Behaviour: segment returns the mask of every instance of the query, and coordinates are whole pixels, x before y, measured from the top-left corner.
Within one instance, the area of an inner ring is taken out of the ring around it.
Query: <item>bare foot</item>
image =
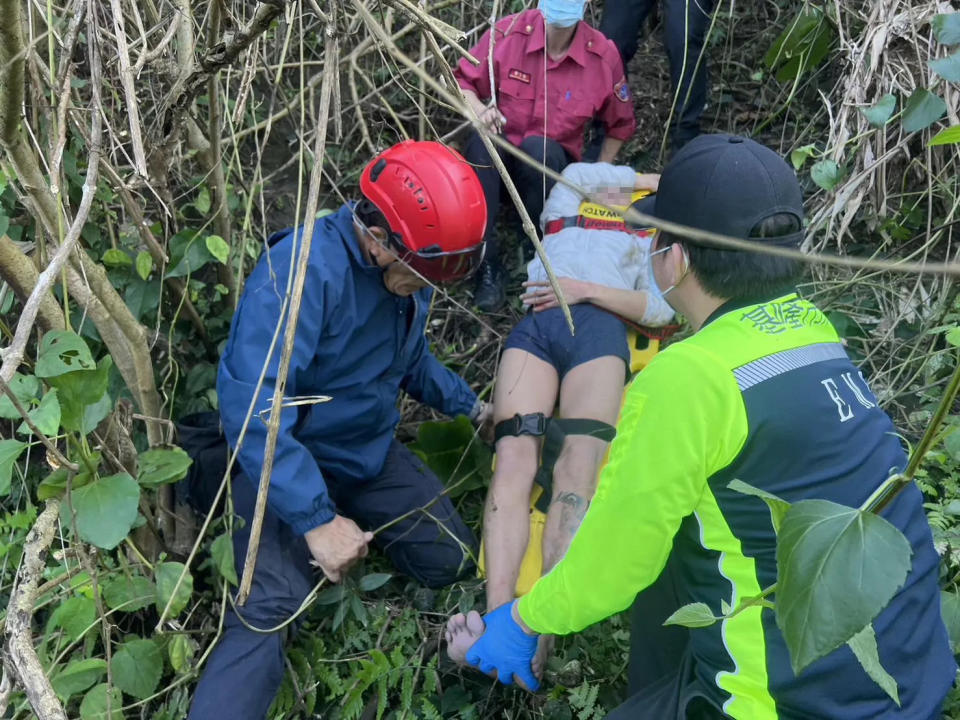
[[[452,661],[459,665],[466,665],[466,655],[472,645],[484,633],[485,625],[480,614],[475,611],[471,611],[466,614],[458,613],[449,619],[445,633],[445,637],[447,644],[447,654]]]
[[[542,680],[544,671],[547,667],[547,663],[555,648],[555,636],[551,635],[540,635],[537,650],[531,663],[531,667],[534,674],[538,679]]]
[[[467,665],[466,658],[467,653],[474,643],[485,632],[485,624],[480,614],[475,611],[470,611],[466,615],[459,613],[451,617],[448,621],[445,633],[448,657],[455,663],[462,666]],[[531,664],[533,671],[538,678],[542,678],[542,670],[537,669],[539,660],[541,668],[546,666],[546,660],[552,652],[554,645],[554,636],[547,636],[546,640],[541,638],[537,653]],[[516,684],[525,690],[530,691],[526,684],[515,677]],[[496,677],[496,673],[490,673],[489,677]]]

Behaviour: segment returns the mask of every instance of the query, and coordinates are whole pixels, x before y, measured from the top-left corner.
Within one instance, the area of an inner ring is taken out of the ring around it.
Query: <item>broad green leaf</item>
[[[417,440],[407,446],[431,468],[449,489],[449,495],[455,498],[471,490],[484,487],[491,475],[492,456],[489,450],[475,435],[475,431],[467,416],[460,416],[452,421],[444,422],[424,422],[419,426]]]
[[[168,655],[171,666],[177,674],[182,674],[190,669],[196,648],[194,642],[185,634],[178,633],[173,635],[168,644]]]
[[[199,192],[196,200],[194,204],[199,213],[206,215],[208,213],[211,207],[211,199],[209,190],[205,187],[202,187]]]
[[[178,481],[184,477],[192,461],[185,451],[178,447],[152,449],[140,454],[138,459],[139,465],[138,483],[146,487],[153,487]]]
[[[86,435],[94,431],[101,422],[109,415],[113,408],[113,402],[109,395],[105,395],[93,405],[88,405],[84,408],[79,430],[81,434]]]
[[[960,50],[944,58],[939,58],[929,62],[929,68],[949,82],[954,83],[960,82]]]
[[[122,250],[114,248],[106,250],[100,261],[107,267],[126,267],[131,266],[133,262],[130,256]]]
[[[776,620],[787,644],[794,673],[798,674],[811,663],[845,643],[874,619],[902,585],[910,569],[911,546],[898,529],[879,516],[824,500],[804,500],[792,504],[782,521],[777,544],[778,583],[777,587]]]
[[[371,573],[361,578],[358,584],[360,590],[366,592],[372,591],[378,589],[386,583],[392,578],[392,574],[388,573]]]
[[[944,441],[944,448],[954,461],[960,461],[960,427],[954,427]],[[953,512],[955,502],[960,506],[960,500],[953,500],[948,507],[948,512]]]
[[[154,602],[156,595],[156,590],[153,583],[145,577],[136,575],[130,576],[118,575],[103,585],[103,597],[108,607],[112,610],[124,612],[135,612],[148,606]]]
[[[946,341],[950,344],[956,346],[960,346],[960,327],[954,327],[947,332],[945,336]]]
[[[233,585],[238,585],[238,581],[235,566],[233,543],[229,534],[222,534],[215,539],[211,546],[211,554],[213,558],[215,566],[220,575]]]
[[[50,679],[55,693],[62,699],[67,699],[73,695],[84,691],[99,681],[106,672],[107,662],[100,658],[88,658],[72,662]]]
[[[13,466],[22,452],[28,444],[12,439],[5,440],[0,440],[0,496],[4,496],[8,494],[10,489]]]
[[[163,668],[162,654],[154,641],[146,639],[135,639],[125,643],[112,655],[111,666],[112,680],[119,689],[128,694],[139,699],[144,699],[153,694],[159,683]]]
[[[226,264],[229,257],[229,246],[225,240],[219,235],[209,235],[205,241],[206,247],[213,257],[217,259],[221,264]]]
[[[57,389],[51,389],[44,395],[38,407],[28,412],[28,417],[42,434],[46,436],[55,436],[59,430],[61,418],[61,408],[57,396]],[[24,420],[17,429],[17,433],[24,435],[33,435],[33,432]]]
[[[96,686],[85,695],[80,707],[80,720],[123,720],[121,691],[116,687],[112,687],[109,694],[110,702],[109,715],[107,707],[108,687],[105,683]]]
[[[193,577],[188,571],[174,594],[174,589],[184,567],[183,563],[175,562],[163,562],[156,566],[155,578],[156,586],[156,608],[161,614],[172,596],[168,617],[175,617],[186,607],[190,600],[193,592]]]
[[[842,177],[842,173],[841,169],[835,161],[827,159],[828,160],[822,160],[813,165],[811,169],[811,178],[817,185],[825,190],[830,191],[838,184]]]
[[[29,407],[30,401],[36,398],[40,391],[40,382],[34,375],[22,375],[16,372],[8,385],[22,406]],[[19,411],[14,407],[13,403],[5,393],[0,393],[0,418],[12,420],[17,420],[21,418]]]
[[[907,101],[903,111],[902,124],[905,132],[915,132],[925,129],[938,120],[946,113],[947,108],[945,102],[938,96],[923,88],[917,88]]]
[[[788,58],[793,57],[803,46],[804,41],[817,26],[822,16],[822,12],[816,9],[801,13],[792,20],[776,39],[764,57],[764,62],[768,68],[772,69]]]
[[[139,251],[136,257],[135,264],[136,272],[141,279],[145,281],[148,279],[153,268],[153,260],[150,254],[144,251]]]
[[[682,606],[665,620],[663,625],[677,625],[692,628],[706,627],[712,625],[719,619],[715,616],[709,606],[701,602],[697,602]]]
[[[728,484],[728,488],[737,492],[762,499],[767,505],[769,509],[771,517],[771,521],[775,531],[778,532],[784,516],[790,507],[790,503],[773,494],[761,489],[748,484],[736,478]]]
[[[46,333],[42,339],[35,371],[36,376],[42,378],[49,378],[58,376],[78,370],[93,370],[95,364],[86,343],[77,335],[70,331],[55,330]]]
[[[63,630],[70,642],[77,640],[92,628],[96,620],[97,614],[95,602],[90,598],[81,595],[70,597],[57,606],[47,622],[47,634],[58,628]]]
[[[955,593],[945,591],[941,591],[940,595],[941,601],[941,614],[948,633],[953,654],[960,654],[960,597]]]
[[[71,503],[64,503],[62,507],[68,514],[70,504],[74,512],[77,531],[82,539],[104,549],[112,549],[125,539],[137,519],[140,489],[135,480],[127,473],[120,473],[112,476],[103,477],[70,493]],[[71,526],[67,513],[67,526]]]
[[[105,397],[111,406],[107,393],[110,371],[113,366],[112,358],[107,354],[93,370],[81,370],[62,374],[54,378],[50,378],[48,382],[57,389],[62,411],[61,421],[65,429],[73,431],[83,431],[87,423],[85,417],[88,407],[102,403]]]
[[[172,263],[173,267],[166,272],[166,277],[180,277],[196,272],[199,268],[215,259],[208,249],[205,242],[201,240],[196,232],[184,234],[178,243],[181,249],[178,260]],[[178,254],[172,253],[175,259]]]
[[[884,125],[888,122],[894,111],[896,106],[896,97],[892,94],[887,93],[876,104],[868,108],[861,108],[861,111],[871,126],[876,127],[880,127]]]
[[[850,639],[847,643],[863,668],[871,679],[893,699],[897,706],[901,706],[898,693],[897,682],[882,666],[879,656],[875,633],[872,624],[868,625]]]
[[[931,146],[960,143],[960,125],[955,125],[944,129],[937,133],[931,140],[929,144]]]
[[[66,468],[59,468],[47,476],[37,487],[37,494],[38,500],[43,501],[54,497],[58,497],[62,496],[66,489],[69,473]]]
[[[799,171],[809,157],[817,153],[816,147],[813,145],[806,145],[792,151],[790,156],[791,162],[795,170]]]
[[[342,601],[345,595],[345,587],[342,585],[336,585],[336,586],[328,588],[317,594],[316,603],[319,605],[331,605],[339,603]]]
[[[960,13],[949,13],[947,14],[939,14],[933,17],[931,23],[936,39],[942,44],[947,45],[960,44]]]

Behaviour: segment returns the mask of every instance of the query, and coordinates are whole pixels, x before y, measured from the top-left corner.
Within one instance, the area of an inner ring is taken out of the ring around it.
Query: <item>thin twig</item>
[[[119,64],[121,84],[126,101],[135,170],[143,177],[147,176],[146,156],[141,131],[141,124],[139,112],[139,106],[134,85],[134,75],[131,67],[123,16],[123,11],[119,0],[111,0]],[[95,78],[94,85],[98,84]]]

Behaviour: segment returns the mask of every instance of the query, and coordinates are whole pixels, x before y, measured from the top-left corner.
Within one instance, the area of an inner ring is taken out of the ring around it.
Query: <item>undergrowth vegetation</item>
[[[354,2],[202,0],[0,0],[0,333],[4,347],[0,404],[0,603],[5,635],[0,717],[185,718],[192,686],[220,632],[237,574],[230,547],[231,515],[194,517],[174,491],[190,461],[177,447],[172,423],[191,413],[217,409],[216,364],[242,283],[270,232],[305,221],[310,173],[322,173],[318,208],[330,211],[352,197],[359,172],[374,153],[406,137],[463,142],[467,122],[375,36]],[[960,13],[941,1],[720,2],[707,47],[712,83],[703,129],[752,135],[790,158],[805,186],[809,222],[804,250],[870,261],[954,262],[960,178]],[[625,682],[629,624],[622,615],[558,642],[543,692],[534,697],[449,666],[440,650],[441,627],[452,612],[482,608],[482,584],[475,579],[435,593],[398,576],[376,552],[337,587],[321,583],[288,645],[287,672],[271,718],[600,718],[620,701]],[[829,315],[908,443],[915,444],[928,427],[960,353],[960,303],[952,275],[813,262],[801,289]],[[489,25],[492,5],[500,15],[522,10],[527,3],[370,1],[366,6],[402,52],[434,79],[459,58],[450,43],[469,47]],[[404,397],[399,434],[438,471],[463,515],[477,531],[492,458],[465,420],[447,424]],[[917,473],[942,563],[945,619],[956,644],[960,639],[960,416],[950,411]],[[469,310],[469,290],[459,287],[436,295],[428,330],[436,355],[483,393],[489,393],[503,339],[521,313],[517,300],[502,315],[478,316]],[[666,61],[655,25],[628,70],[639,128],[617,159],[647,173],[661,169],[671,100]],[[509,255],[523,255],[508,213],[500,225]],[[321,110],[325,75],[331,77],[329,121]],[[519,290],[522,264],[514,261],[510,289]],[[424,33],[435,35],[443,55],[435,57]],[[49,677],[52,693],[23,677]],[[598,0],[587,7],[596,26],[603,5]],[[944,710],[960,719],[959,697]]]

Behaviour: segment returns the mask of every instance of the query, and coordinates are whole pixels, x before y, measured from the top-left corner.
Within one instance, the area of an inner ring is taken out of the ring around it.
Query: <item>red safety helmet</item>
[[[391,247],[403,261],[427,279],[436,282],[446,282],[463,278],[473,272],[482,260],[485,246],[483,239],[487,216],[486,202],[480,182],[474,170],[458,152],[438,142],[408,140],[397,144],[381,153],[366,166],[360,178],[360,188],[363,194],[384,216],[389,225]]]

